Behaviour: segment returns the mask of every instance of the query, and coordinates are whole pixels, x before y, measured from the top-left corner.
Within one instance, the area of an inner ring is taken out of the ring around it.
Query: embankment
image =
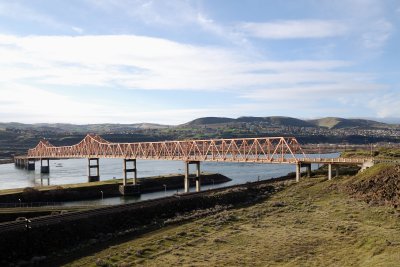
[[[345,184],[344,189],[353,196],[363,200],[370,204],[376,204],[380,205],[384,204],[391,205],[397,208],[400,206],[400,164],[394,164],[381,163],[360,173],[353,178],[355,179],[348,180]]]
[[[122,179],[117,179],[111,180],[97,182],[76,184],[32,188],[32,187],[23,188],[19,189],[5,190],[0,190],[0,203],[36,202],[60,202],[81,200],[90,199],[97,199],[102,197],[109,197],[120,196],[119,187],[122,183]],[[138,179],[142,193],[146,193],[160,191],[164,190],[164,186],[165,184],[168,190],[174,189],[179,189],[183,188],[184,175],[167,175],[165,176],[158,176]],[[218,184],[231,181],[231,179],[220,174],[202,173],[201,180],[202,185]],[[195,186],[195,181],[194,177],[190,177],[190,186]]]
[[[17,221],[4,224],[0,224],[0,232],[2,239],[0,246],[2,265],[8,264],[9,262],[33,258],[42,261],[63,251],[79,250],[87,246],[106,241],[114,237],[122,235],[133,235],[161,227],[169,221],[176,219],[177,214],[182,214],[189,211],[211,209],[222,206],[228,206],[255,202],[267,197],[277,189],[268,181],[263,181],[219,189],[209,190],[202,192],[179,195],[141,202],[94,209],[88,211],[74,212],[44,217],[34,218],[29,221]]]

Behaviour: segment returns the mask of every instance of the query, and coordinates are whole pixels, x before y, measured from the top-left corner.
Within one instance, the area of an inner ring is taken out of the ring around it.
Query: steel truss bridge
[[[36,160],[47,161],[47,166],[41,166],[43,172],[49,172],[49,159],[82,158],[88,158],[89,179],[99,180],[99,158],[119,158],[124,159],[124,170],[125,174],[124,185],[126,185],[127,173],[134,172],[134,184],[136,184],[136,159],[155,160],[177,160],[186,162],[186,169],[185,178],[189,175],[189,164],[197,164],[197,174],[196,178],[200,179],[200,161],[223,162],[246,162],[276,164],[296,164],[296,180],[300,179],[300,167],[307,167],[307,172],[311,172],[311,163],[329,164],[329,170],[328,177],[331,178],[331,165],[356,164],[361,165],[371,161],[371,158],[340,158],[328,159],[307,157],[295,137],[273,137],[249,138],[194,140],[150,142],[120,143],[110,142],[95,134],[88,134],[82,141],[77,144],[69,146],[55,146],[46,140],[41,140],[35,148],[29,149],[27,155],[15,157],[15,164],[32,166],[32,161]],[[185,191],[189,190],[188,179],[185,179]],[[91,175],[91,168],[97,169],[97,175]],[[129,169],[126,164],[133,161],[133,167]],[[196,187],[200,191],[200,181]]]

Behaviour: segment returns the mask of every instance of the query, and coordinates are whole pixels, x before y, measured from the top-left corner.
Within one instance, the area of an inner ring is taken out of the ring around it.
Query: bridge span
[[[372,158],[336,158],[332,159],[307,157],[295,137],[273,137],[249,138],[194,140],[124,143],[110,142],[97,135],[89,134],[78,144],[67,146],[54,146],[47,140],[41,140],[36,147],[28,150],[27,155],[16,156],[14,160],[17,166],[24,166],[29,170],[34,170],[36,160],[41,160],[41,173],[48,173],[50,170],[49,159],[88,158],[88,182],[98,181],[100,176],[99,171],[99,158],[122,158],[124,175],[121,190],[121,194],[128,194],[137,190],[137,172],[136,159],[155,160],[177,160],[185,162],[185,177],[184,184],[185,192],[189,192],[189,164],[196,164],[196,191],[200,191],[201,184],[200,179],[200,162],[204,161],[219,162],[246,162],[270,164],[294,164],[296,168],[296,181],[299,181],[302,167],[306,167],[308,176],[311,172],[311,163],[328,164],[328,179],[332,179],[332,166],[347,165],[358,165],[373,164]],[[128,184],[128,173],[133,173],[133,184]]]

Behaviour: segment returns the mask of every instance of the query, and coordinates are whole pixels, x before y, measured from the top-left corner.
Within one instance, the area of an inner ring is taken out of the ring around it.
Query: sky
[[[167,124],[180,124],[199,117],[212,116],[235,117],[246,116],[287,116],[309,119],[331,116],[350,118],[373,118],[384,121],[400,121],[400,1],[396,0],[242,0],[65,0],[0,0],[0,121],[30,123],[136,123],[145,122]]]

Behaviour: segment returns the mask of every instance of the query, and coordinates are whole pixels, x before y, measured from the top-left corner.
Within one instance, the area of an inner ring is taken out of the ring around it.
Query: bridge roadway
[[[332,166],[347,165],[362,165],[366,167],[374,165],[372,158],[335,158],[331,159],[321,158],[308,158],[295,137],[273,137],[251,138],[196,140],[150,142],[124,143],[110,142],[97,135],[88,134],[82,141],[75,145],[67,146],[55,146],[46,140],[41,140],[36,147],[28,150],[27,155],[14,157],[15,165],[25,167],[29,170],[34,170],[36,160],[40,160],[42,174],[50,171],[49,159],[88,158],[88,182],[98,181],[100,176],[99,171],[99,158],[123,158],[123,169],[124,173],[123,184],[120,189],[122,195],[131,194],[138,190],[136,160],[140,159],[153,160],[177,160],[185,162],[185,177],[184,184],[185,192],[189,192],[189,164],[196,164],[196,191],[200,191],[201,187],[200,176],[200,161],[225,162],[246,162],[272,164],[296,164],[296,181],[299,181],[302,167],[306,167],[308,176],[311,172],[311,164],[328,164],[328,179],[332,179]],[[133,173],[133,184],[128,184],[128,173]]]

